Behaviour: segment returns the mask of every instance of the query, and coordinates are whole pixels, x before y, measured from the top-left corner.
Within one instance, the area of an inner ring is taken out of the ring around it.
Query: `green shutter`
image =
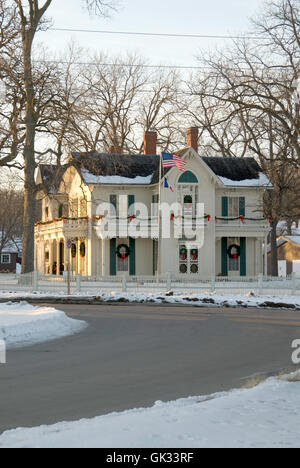
[[[245,217],[246,213],[245,204],[245,197],[240,197],[239,200],[239,216],[241,216]]]
[[[131,238],[130,238],[129,242],[130,252],[129,261],[130,263],[129,268],[129,272],[131,276],[135,276],[136,274],[136,250],[135,246],[136,242],[135,239]]]
[[[222,197],[222,217],[228,217],[228,197]]]
[[[133,195],[128,195],[128,213],[129,215],[133,215],[135,214],[132,207],[132,210],[131,208],[130,210],[131,206],[135,204],[135,196]]]
[[[246,276],[246,238],[240,238],[240,247],[241,251],[240,260],[240,275],[242,276]]]
[[[110,242],[110,275],[112,276],[116,276],[117,271],[116,270],[116,239],[111,239]]]
[[[115,217],[117,214],[117,196],[115,195],[110,195],[110,203],[115,209]]]
[[[227,243],[227,238],[222,238],[222,276],[227,276],[228,274],[228,259],[227,250],[228,248]]]
[[[153,252],[153,276],[157,275],[156,274],[157,255],[157,244],[155,240],[153,240],[153,250],[152,248]]]

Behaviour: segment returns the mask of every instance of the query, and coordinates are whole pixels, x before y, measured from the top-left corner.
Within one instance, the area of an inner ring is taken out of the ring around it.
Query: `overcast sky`
[[[48,16],[52,18],[54,27],[61,28],[88,29],[122,31],[171,33],[188,34],[221,35],[244,33],[249,29],[249,18],[259,12],[265,0],[151,0],[151,2],[142,0],[119,0],[122,8],[109,19],[91,17],[83,10],[81,0],[54,0],[48,12]],[[196,66],[195,56],[200,48],[205,49],[224,44],[224,40],[148,37],[101,34],[73,33],[67,32],[47,31],[39,34],[38,39],[46,44],[49,49],[61,52],[65,49],[68,43],[72,39],[82,46],[98,52],[107,52],[114,55],[130,52],[137,52],[154,64],[163,64],[185,66]]]

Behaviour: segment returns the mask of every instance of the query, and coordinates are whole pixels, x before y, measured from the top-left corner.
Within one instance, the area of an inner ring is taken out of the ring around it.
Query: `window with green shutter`
[[[240,275],[242,276],[246,276],[247,272],[246,261],[246,238],[240,238],[240,250],[241,248],[240,257]]]
[[[245,217],[246,213],[245,197],[240,197],[239,200],[239,216],[241,216]]]
[[[222,197],[222,217],[228,217],[228,197]]]
[[[110,195],[110,204],[112,205],[111,212],[111,216],[117,216],[117,195]]]
[[[133,195],[128,195],[128,215],[131,216],[135,214],[134,209],[135,200],[135,196]]]
[[[227,276],[228,274],[228,258],[227,251],[228,247],[227,245],[228,241],[226,237],[224,239],[223,237],[221,241],[222,247],[222,276]]]
[[[116,269],[116,239],[111,239],[110,242],[110,275],[112,276],[116,276],[117,272]]]
[[[129,270],[130,276],[135,276],[136,274],[136,243],[135,239],[131,238],[129,240],[130,253],[129,260]]]

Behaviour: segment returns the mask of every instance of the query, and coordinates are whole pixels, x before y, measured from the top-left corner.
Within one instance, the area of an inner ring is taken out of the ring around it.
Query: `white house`
[[[73,153],[67,165],[63,168],[41,165],[38,172],[37,182],[44,185],[40,195],[42,206],[42,218],[35,228],[35,266],[41,273],[61,275],[69,261],[74,274],[103,277],[127,274],[133,276],[149,276],[171,272],[174,277],[197,278],[210,278],[214,276],[255,276],[268,270],[263,259],[263,246],[267,246],[267,237],[270,230],[269,221],[262,216],[263,195],[266,190],[271,188],[271,184],[253,158],[200,157],[197,150],[198,129],[192,128],[187,131],[187,147],[177,153],[186,163],[185,172],[181,172],[175,167],[162,171],[159,179],[161,159],[156,150],[156,132],[145,132],[145,155],[121,155],[116,148],[110,154],[86,153]],[[157,202],[161,206],[170,207],[168,214],[159,218]],[[182,213],[172,210],[176,203],[182,206]],[[161,233],[166,227],[170,227],[170,235],[165,237]],[[179,225],[185,222],[185,230],[181,234]],[[199,213],[198,204],[204,208]]]

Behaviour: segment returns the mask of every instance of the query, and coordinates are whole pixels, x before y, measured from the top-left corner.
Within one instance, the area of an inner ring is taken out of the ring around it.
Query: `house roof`
[[[40,164],[39,167],[41,178],[46,191],[53,193],[57,192],[61,178],[63,174],[64,170],[63,166],[52,165],[48,164]]]
[[[15,238],[17,239],[7,241],[4,246],[2,250],[3,255],[4,254],[9,253],[16,253],[21,254],[22,252],[22,239],[18,238]]]
[[[296,235],[292,236],[280,236],[277,240],[277,248],[281,247],[281,246],[290,242],[298,247],[300,247],[300,235]],[[269,245],[268,248],[268,253],[272,252],[271,251],[271,245]]]
[[[97,183],[120,184],[132,183],[144,185],[149,185],[158,181],[158,172],[160,157],[157,155],[142,155],[120,154],[92,153],[72,153],[72,158],[74,165],[79,171],[84,181],[89,184]]]
[[[300,246],[300,236],[284,236],[282,239],[292,243],[298,246]]]
[[[267,177],[263,173],[259,165],[254,158],[240,158],[218,157],[202,157],[202,159],[220,180],[225,186],[267,186],[271,187],[272,185]]]
[[[74,166],[79,172],[84,182],[89,185],[98,184],[107,184],[124,185],[128,184],[145,185],[157,184],[159,177],[159,167],[160,155],[152,155],[114,154],[91,152],[72,152],[69,164]],[[263,173],[260,167],[254,158],[200,157],[207,166],[219,179],[222,184],[226,186],[241,186],[245,187],[254,186],[271,186],[270,182]],[[61,167],[53,165],[40,165],[40,171],[42,180],[49,192],[56,192],[63,173],[67,166]],[[191,148],[185,148],[175,153],[182,157]],[[164,171],[165,175],[169,172],[170,168]]]

